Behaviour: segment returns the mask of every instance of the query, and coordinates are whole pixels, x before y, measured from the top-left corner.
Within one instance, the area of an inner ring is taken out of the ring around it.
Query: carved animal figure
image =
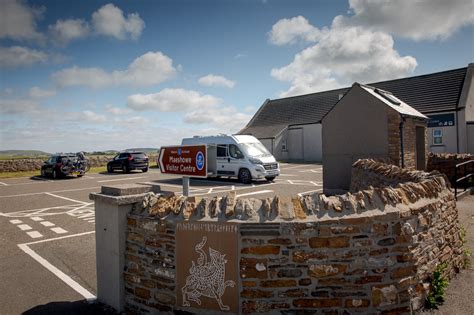
[[[189,275],[186,279],[186,283],[182,290],[183,306],[190,306],[189,301],[193,301],[199,305],[201,305],[200,297],[203,296],[215,299],[223,312],[230,309],[228,305],[224,305],[222,301],[222,297],[227,286],[234,287],[235,283],[234,281],[230,280],[225,281],[225,265],[227,261],[225,258],[225,254],[221,254],[220,252],[209,247],[209,262],[207,255],[202,249],[207,241],[207,237],[204,235],[202,241],[195,246],[195,250],[199,255],[197,260],[197,264],[193,261],[189,271]]]

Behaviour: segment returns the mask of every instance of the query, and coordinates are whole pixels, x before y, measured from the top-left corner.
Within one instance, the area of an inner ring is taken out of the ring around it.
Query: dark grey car
[[[111,160],[107,164],[107,171],[111,174],[114,170],[121,169],[124,173],[128,173],[132,170],[140,170],[143,172],[148,172],[149,162],[148,158],[146,154],[142,152],[123,152],[118,154]]]

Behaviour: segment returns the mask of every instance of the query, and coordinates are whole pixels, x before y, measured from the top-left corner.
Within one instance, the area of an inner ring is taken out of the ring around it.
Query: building
[[[388,91],[357,83],[355,83],[327,114],[322,120],[323,174],[323,184],[325,193],[329,194],[343,190],[350,190],[352,164],[358,159],[369,158],[381,159],[402,167],[424,170],[426,166],[427,152],[426,134],[428,117],[422,114],[404,102]]]
[[[404,102],[430,118],[428,125],[428,149],[432,152],[445,152],[474,153],[474,64],[469,64],[468,67],[423,75],[369,84],[371,86],[391,92]],[[298,96],[271,100],[267,99],[247,125],[238,134],[252,134],[261,141],[278,160],[299,161],[322,161],[322,155],[321,120],[350,88],[333,90]]]

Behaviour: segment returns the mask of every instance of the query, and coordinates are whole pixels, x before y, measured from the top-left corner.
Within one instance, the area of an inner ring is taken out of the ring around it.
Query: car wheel
[[[124,173],[129,173],[130,171],[130,170],[125,164],[124,166],[123,164],[122,169]]]
[[[113,173],[113,169],[111,165],[107,165],[107,172],[109,173]]]
[[[240,169],[238,177],[239,181],[245,184],[247,184],[251,183],[252,179],[250,171],[247,169]]]
[[[57,171],[54,169],[53,168],[52,177],[53,179],[57,179],[58,177]]]
[[[274,180],[275,178],[275,176],[267,176],[269,177],[265,177],[267,181],[271,181],[270,182]]]
[[[143,169],[142,168],[142,172],[147,172],[148,171],[148,167]]]

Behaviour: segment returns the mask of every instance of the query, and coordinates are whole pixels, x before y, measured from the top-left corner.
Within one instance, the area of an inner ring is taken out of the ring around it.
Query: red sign
[[[206,145],[188,145],[184,146],[162,147],[160,151],[159,162],[161,173],[176,174],[195,177],[207,177],[207,149]]]

